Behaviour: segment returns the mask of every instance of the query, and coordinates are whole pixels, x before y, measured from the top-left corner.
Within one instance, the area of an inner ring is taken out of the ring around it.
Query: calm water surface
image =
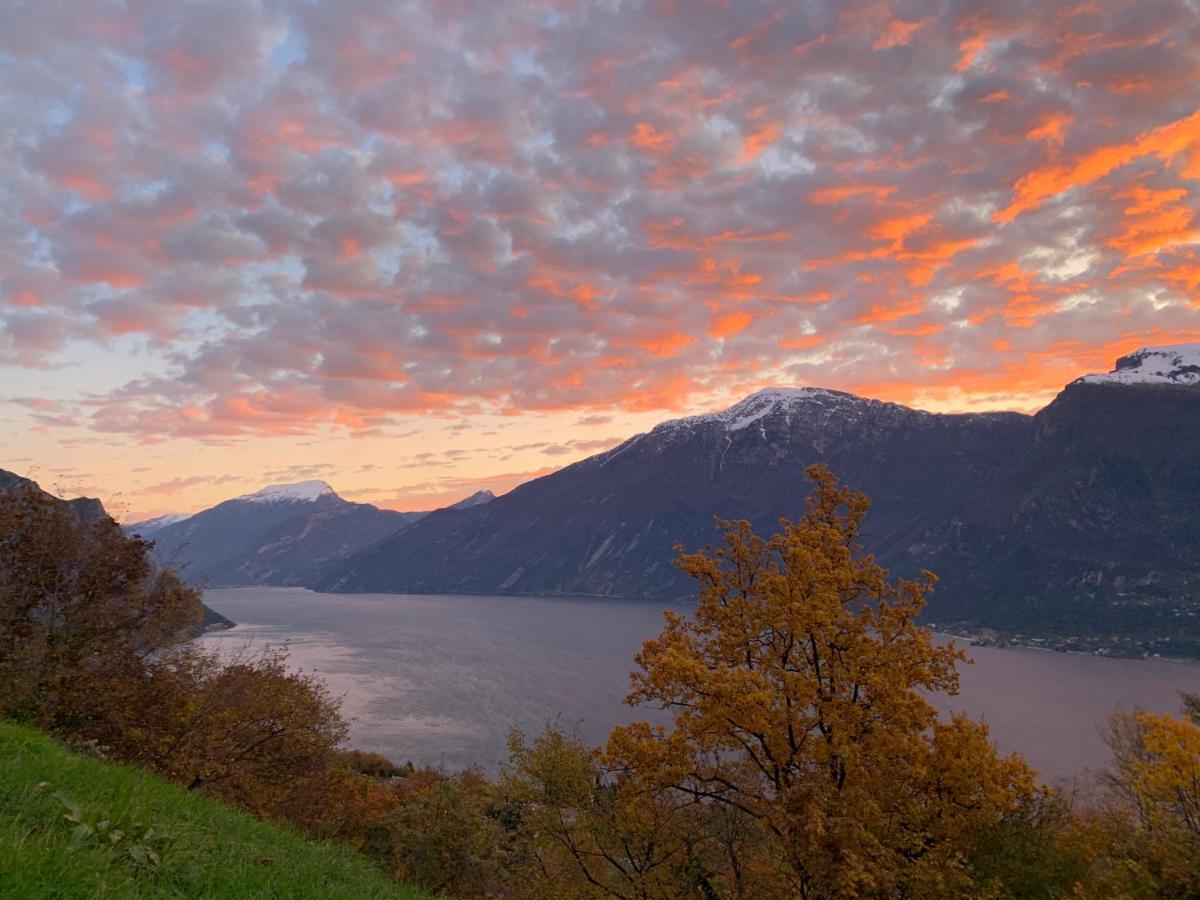
[[[492,769],[504,758],[504,740],[512,725],[534,733],[553,720],[577,729],[588,742],[601,743],[612,725],[654,715],[622,705],[635,651],[661,629],[663,603],[553,598],[381,595],[323,595],[299,589],[245,588],[207,591],[207,603],[240,624],[238,628],[203,636],[202,643],[219,648],[288,644],[295,667],[316,671],[343,700],[343,710],[352,721],[352,745],[394,758],[454,768],[477,764]],[[1200,691],[1200,664],[1150,660],[1121,660],[1035,650],[967,647],[974,664],[961,668],[961,694],[936,701],[940,709],[986,718],[1001,750],[1021,752],[1046,778],[1060,782],[1105,764],[1108,754],[1096,731],[1110,711],[1118,706],[1177,712],[1179,690]]]

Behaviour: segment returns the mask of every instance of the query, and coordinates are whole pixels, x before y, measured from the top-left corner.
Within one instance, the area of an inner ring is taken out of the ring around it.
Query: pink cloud
[[[1200,328],[1196,202],[1200,171],[1195,62],[1187,17],[1175,3],[1060,5],[822,3],[793,8],[770,2],[624,5],[492,3],[281,2],[99,7],[70,16],[43,3],[4,37],[3,122],[17,149],[0,163],[0,360],[45,367],[73,340],[107,353],[115,337],[146,338],[146,374],[98,398],[81,391],[74,407],[95,430],[155,441],[171,435],[216,440],[336,429],[371,434],[396,416],[437,411],[674,410],[736,386],[788,379],[911,397],[960,394],[966,402],[1027,403],[1100,354],[1062,344],[1108,349]]]

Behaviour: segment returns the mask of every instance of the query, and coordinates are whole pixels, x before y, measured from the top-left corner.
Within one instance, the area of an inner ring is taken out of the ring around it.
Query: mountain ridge
[[[795,518],[803,511],[805,466],[819,461],[874,499],[863,542],[883,563],[904,576],[930,568],[942,578],[927,610],[928,618],[948,627],[1048,634],[1068,645],[1114,645],[1133,640],[1173,653],[1172,639],[1200,648],[1200,585],[1184,561],[1200,552],[1200,529],[1188,512],[1200,505],[1200,466],[1179,450],[1200,441],[1200,387],[1159,376],[1152,366],[1145,379],[1077,379],[1038,413],[935,413],[823,389],[764,389],[716,413],[669,420],[609,450],[522,485],[479,510],[441,510],[325,571],[307,586],[326,591],[423,593],[554,594],[672,599],[693,595],[695,586],[671,565],[677,543],[693,549],[718,540],[712,518],[748,519],[761,533],[775,530],[779,517]]]
[[[189,583],[223,587],[255,585],[288,586],[305,585],[338,560],[347,558],[425,517],[425,512],[402,512],[345,500],[325,481],[313,480],[287,484],[274,484],[223,501],[189,516],[161,517],[127,526],[127,531],[154,540],[156,556],[165,564],[176,566]],[[491,501],[495,497],[488,491],[480,491],[454,504],[455,508],[469,509]]]

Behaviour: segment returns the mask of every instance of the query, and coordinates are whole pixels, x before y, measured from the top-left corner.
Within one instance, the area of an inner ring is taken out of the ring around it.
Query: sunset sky
[[[771,3],[748,0],[428,0],[227,0],[223,2],[0,0],[0,464],[55,490],[100,496],[121,519],[196,509],[272,482],[325,478],[346,498],[402,509],[432,508],[486,486],[500,492],[675,415],[713,409],[764,385],[820,385],[939,410],[1038,409],[1068,381],[1142,345],[1200,340],[1200,4],[1193,2]]]

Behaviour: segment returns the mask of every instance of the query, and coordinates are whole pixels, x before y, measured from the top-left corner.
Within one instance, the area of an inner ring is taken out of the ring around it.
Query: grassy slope
[[[271,898],[385,898],[416,900],[424,895],[404,889],[388,880],[369,860],[344,847],[310,842],[292,832],[257,821],[146,773],[76,754],[36,731],[0,721],[0,898],[111,898],[134,897]],[[76,802],[92,822],[114,817],[127,825],[134,822],[167,832],[168,840],[124,841],[114,850],[91,838],[75,849],[70,846],[73,823],[64,820],[65,806],[52,795],[58,790]],[[157,871],[138,866],[130,855],[131,842],[162,851]]]

